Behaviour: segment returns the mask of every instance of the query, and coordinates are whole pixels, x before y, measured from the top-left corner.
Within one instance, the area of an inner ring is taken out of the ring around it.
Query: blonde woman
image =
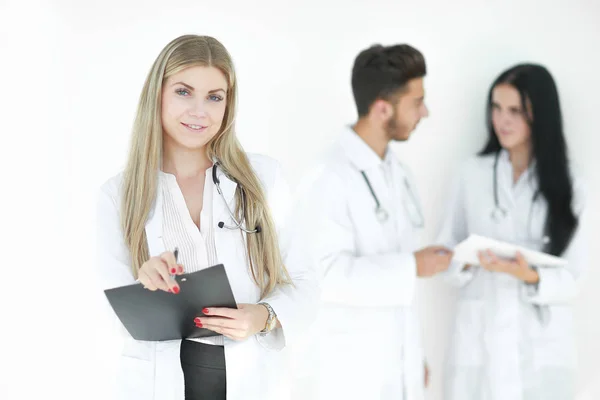
[[[171,274],[189,273],[220,263],[224,264],[238,305],[238,309],[208,308],[191,323],[214,331],[218,336],[201,339],[159,342],[138,342],[125,333],[125,343],[118,374],[118,391],[121,399],[278,399],[286,397],[280,377],[285,370],[280,350],[294,340],[307,325],[313,312],[317,286],[307,263],[298,256],[297,247],[281,246],[282,221],[289,199],[278,163],[266,157],[246,155],[236,138],[234,127],[237,85],[231,57],[220,42],[211,37],[187,35],[175,39],[164,48],[154,63],[144,85],[139,102],[128,161],[124,172],[106,182],[100,192],[98,222],[98,265],[104,289],[140,282],[150,291],[163,290],[178,296],[180,289]],[[176,246],[178,250],[177,263],[173,251]],[[281,249],[286,249],[285,266]]]

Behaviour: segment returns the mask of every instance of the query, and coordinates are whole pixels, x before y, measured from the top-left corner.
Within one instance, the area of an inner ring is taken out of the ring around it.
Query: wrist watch
[[[277,316],[272,307],[267,303],[262,302],[257,304],[264,306],[267,309],[269,314],[267,319],[265,328],[259,332],[260,334],[265,335],[275,329],[277,322]]]

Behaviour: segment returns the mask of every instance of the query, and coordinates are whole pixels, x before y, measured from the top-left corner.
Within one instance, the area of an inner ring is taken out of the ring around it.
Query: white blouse
[[[200,218],[200,230],[195,224],[189,212],[182,192],[174,175],[160,171],[159,178],[162,182],[163,198],[163,241],[166,249],[172,251],[177,247],[179,249],[178,256],[178,263],[183,265],[185,273],[195,272],[217,264],[217,258],[214,235],[212,208],[213,186],[211,178],[212,167],[206,171],[203,197],[203,203]],[[223,335],[207,338],[189,339],[200,342],[215,345],[224,345]]]

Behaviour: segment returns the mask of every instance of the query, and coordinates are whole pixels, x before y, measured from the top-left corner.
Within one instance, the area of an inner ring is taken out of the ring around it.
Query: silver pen
[[[179,253],[178,247],[175,247],[174,251],[173,252],[176,261],[176,265],[178,262],[178,251]],[[177,267],[175,270],[175,274],[172,275],[172,276],[174,279],[177,274]]]
[[[179,253],[178,247],[175,247],[174,251],[173,252],[176,262],[177,264],[178,262],[178,251]],[[176,282],[177,282],[176,278],[177,274],[177,268],[179,267],[176,267],[175,272],[175,274],[171,274],[171,278]],[[175,293],[177,293],[176,291]]]

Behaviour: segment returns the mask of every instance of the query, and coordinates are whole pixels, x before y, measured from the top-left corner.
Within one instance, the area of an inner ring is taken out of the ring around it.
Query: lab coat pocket
[[[573,316],[571,306],[559,305],[561,306],[549,306],[548,321],[544,324],[536,324],[535,335],[533,339],[535,351],[535,363],[537,367],[552,366],[574,367],[576,363],[576,351],[574,339]]]
[[[486,271],[484,271],[481,267],[477,266],[472,266],[473,274],[473,278],[461,288],[459,294],[460,300],[471,301],[482,300],[484,296],[484,279]]]
[[[571,305],[554,305],[550,306],[544,305],[540,307],[546,308],[546,316],[545,320],[537,323],[535,331],[537,338],[556,338],[573,337],[573,313]]]
[[[320,338],[319,351],[317,367],[318,373],[316,380],[320,393],[319,399],[370,399],[381,398],[380,391],[386,378],[397,366],[390,363],[382,354],[383,344],[377,343],[370,344],[361,343],[356,336],[349,333],[337,333]],[[353,385],[352,382],[369,382],[369,385]]]
[[[455,325],[450,348],[450,356],[449,361],[451,365],[471,366],[476,365],[481,365],[483,355],[481,342],[482,338],[482,324],[483,300],[470,300],[459,300],[457,304]]]
[[[156,343],[148,341],[138,341],[130,337],[126,340],[125,340],[122,353],[122,357],[142,360],[149,361],[153,360]]]
[[[121,356],[118,364],[117,373],[117,399],[152,399],[154,395],[154,364],[152,361],[126,356]]]

